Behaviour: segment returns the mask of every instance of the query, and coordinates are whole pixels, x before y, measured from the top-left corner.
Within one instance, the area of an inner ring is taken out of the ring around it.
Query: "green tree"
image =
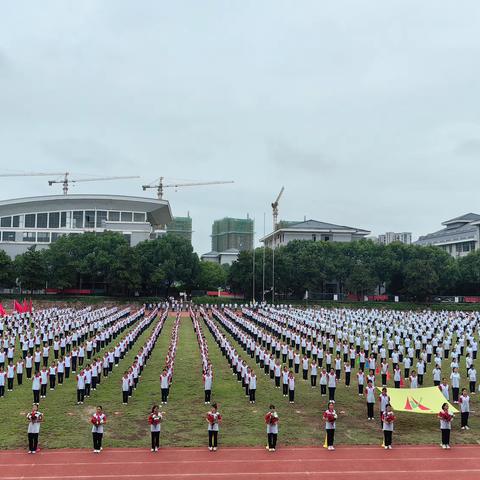
[[[459,280],[458,284],[460,292],[465,295],[476,295],[480,294],[480,250],[470,253],[464,257],[461,257],[458,261],[458,272]]]
[[[14,277],[13,263],[9,256],[8,256],[4,250],[0,250],[0,287],[7,288],[11,287],[14,283],[15,278]]]
[[[47,272],[45,260],[45,255],[40,251],[36,250],[36,246],[32,246],[24,253],[16,257],[14,261],[14,270],[22,289],[28,291],[42,289],[45,287],[47,276]]]
[[[197,285],[199,289],[204,290],[215,290],[218,288],[225,288],[226,284],[227,276],[227,272],[225,268],[221,265],[217,263],[213,262],[200,262],[198,275],[197,280]]]

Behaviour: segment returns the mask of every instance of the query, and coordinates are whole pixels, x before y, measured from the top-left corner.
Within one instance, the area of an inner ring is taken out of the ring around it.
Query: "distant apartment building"
[[[167,225],[166,232],[167,235],[177,235],[182,237],[186,239],[192,244],[192,219],[189,215],[186,217],[173,217],[172,221]]]
[[[453,256],[458,257],[464,256],[473,251],[480,249],[480,215],[473,213],[466,214],[441,223],[446,227],[438,231],[422,236],[413,244],[425,246],[430,245],[437,246],[443,249]]]
[[[240,219],[228,217],[214,221],[212,228],[212,251],[201,256],[202,261],[210,261],[222,264],[231,264],[238,258],[238,254],[242,251],[253,249],[254,241],[254,220],[247,217],[246,219]]]
[[[398,242],[406,244],[412,244],[412,232],[387,232],[378,236],[378,243],[388,245],[394,242]]]

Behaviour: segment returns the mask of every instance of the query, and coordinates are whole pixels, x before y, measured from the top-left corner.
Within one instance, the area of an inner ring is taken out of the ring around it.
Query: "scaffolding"
[[[182,237],[186,239],[192,244],[192,218],[189,216],[186,217],[173,217],[173,220],[168,224],[166,229],[167,235],[177,235]]]
[[[243,219],[239,219],[228,217],[214,221],[212,228],[212,251],[220,252],[224,252],[230,249],[235,249],[240,251],[251,250],[253,249],[254,237],[254,220],[249,218]]]

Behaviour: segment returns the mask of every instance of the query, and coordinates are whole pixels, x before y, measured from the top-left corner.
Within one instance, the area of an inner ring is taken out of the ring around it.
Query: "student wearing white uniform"
[[[469,430],[468,422],[470,409],[470,397],[467,392],[467,389],[463,388],[462,390],[462,394],[459,398],[460,409],[461,413],[461,430]]]
[[[370,380],[368,383],[366,389],[367,414],[367,420],[373,420],[374,418],[375,393],[375,388]]]
[[[276,450],[277,439],[278,435],[278,426],[279,418],[274,405],[269,405],[269,412],[265,415],[265,420],[267,432],[267,449],[271,452]]]
[[[148,422],[150,426],[151,436],[151,451],[156,453],[159,449],[159,443],[161,427],[161,424],[163,420],[163,412],[160,414],[158,405],[154,405],[151,410],[151,413],[148,418]]]
[[[222,417],[217,409],[217,404],[213,402],[211,410],[207,413],[206,420],[208,424],[209,449],[211,451],[216,451],[218,444],[218,439],[219,425],[222,421]]]
[[[439,386],[439,388],[446,399],[448,402],[449,400],[449,386],[445,377],[444,379],[443,377],[442,382]]]
[[[257,378],[255,373],[252,368],[250,372],[249,379],[249,399],[251,404],[255,404],[256,399],[255,399],[257,384]]]
[[[477,372],[474,366],[472,366],[468,372],[470,392],[471,395],[475,395],[477,376]]]
[[[452,391],[453,403],[458,403],[458,400],[460,388],[460,375],[456,366],[450,376],[452,387]]]
[[[210,404],[213,379],[213,374],[211,370],[207,370],[204,374],[203,376],[204,388],[204,403],[206,404]]]
[[[125,406],[126,405],[128,404],[128,400],[130,387],[130,383],[129,372],[125,370],[124,375],[122,378],[122,402]]]
[[[334,450],[334,439],[336,424],[337,415],[334,409],[334,402],[329,402],[327,410],[323,414],[323,420],[325,424],[325,428],[327,437],[327,446],[328,450]]]
[[[94,448],[93,453],[99,453],[102,449],[102,442],[104,430],[104,426],[107,420],[106,416],[103,412],[102,406],[96,406],[96,413],[92,415],[91,419],[92,427],[93,446]]]
[[[40,424],[43,420],[43,415],[38,410],[38,404],[33,404],[31,412],[27,414],[28,426],[27,433],[28,431],[28,437],[29,447],[28,454],[35,454],[38,449],[38,440],[40,428]]]
[[[448,403],[444,403],[442,406],[442,409],[438,415],[440,421],[441,437],[441,444],[442,448],[446,449],[450,449],[450,440],[451,424],[453,417],[449,412],[448,407]]]
[[[40,374],[38,371],[37,373],[35,373],[32,379],[32,384],[33,400],[34,404],[38,405],[40,400],[41,379]]]
[[[393,432],[394,428],[395,416],[392,410],[390,403],[388,403],[385,408],[385,411],[381,414],[382,422],[382,428],[384,436],[384,449],[392,449],[392,440]]]
[[[160,382],[161,394],[162,404],[167,404],[168,398],[169,382],[169,378],[168,374],[167,369],[163,369],[163,371],[160,377]]]

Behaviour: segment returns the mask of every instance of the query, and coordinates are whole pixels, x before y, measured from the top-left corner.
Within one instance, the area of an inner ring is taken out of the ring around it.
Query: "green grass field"
[[[167,319],[150,359],[144,370],[137,389],[127,406],[122,405],[121,392],[121,376],[153,329],[156,321],[143,333],[132,349],[109,376],[83,405],[76,406],[75,380],[71,379],[53,392],[48,391],[46,399],[41,402],[40,409],[45,415],[45,421],[41,427],[40,444],[43,448],[91,447],[91,438],[89,417],[97,404],[102,404],[108,417],[104,443],[106,447],[147,447],[149,443],[149,430],[147,418],[152,404],[160,400],[159,379],[169,342],[174,320],[172,316]],[[209,347],[210,359],[214,368],[213,401],[217,401],[224,419],[220,434],[220,444],[232,446],[257,446],[265,443],[265,427],[263,418],[270,403],[275,403],[280,417],[279,443],[290,445],[322,445],[324,437],[321,415],[326,406],[326,397],[322,398],[318,387],[314,389],[297,374],[296,401],[293,406],[254,363],[242,350],[242,355],[251,367],[255,367],[258,376],[257,403],[252,406],[206,326],[200,321]],[[208,408],[204,405],[200,354],[191,320],[183,316],[181,322],[173,382],[168,405],[161,407],[165,414],[160,444],[171,446],[202,446],[206,444],[206,423],[204,418]],[[356,382],[352,373],[352,385],[349,390],[341,383],[336,392],[337,412],[341,412],[337,426],[337,443],[362,444],[380,444],[382,439],[378,418],[373,422],[367,422],[365,399],[357,395]],[[0,448],[25,448],[27,423],[25,417],[32,404],[31,382],[24,379],[24,384],[0,399]],[[394,440],[396,444],[424,443],[439,443],[439,426],[436,416],[398,413]],[[480,421],[477,415],[478,399],[473,397],[471,401],[470,431],[460,431],[458,418],[454,420],[452,443],[477,443]],[[430,373],[426,376],[425,387],[433,384]],[[462,361],[462,378],[467,375]],[[445,373],[450,370],[445,364]]]

